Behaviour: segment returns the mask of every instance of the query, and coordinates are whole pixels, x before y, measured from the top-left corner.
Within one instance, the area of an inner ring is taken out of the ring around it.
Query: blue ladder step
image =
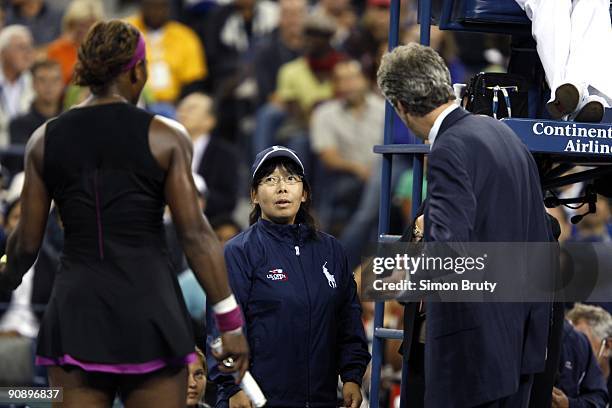
[[[390,339],[403,340],[403,332],[402,330],[392,329],[377,327],[374,332],[374,336],[380,338],[386,339]]]
[[[401,237],[400,235],[396,235],[382,234],[384,235],[380,235],[378,241],[380,243],[394,243],[398,241]]]
[[[430,151],[430,145],[424,144],[390,144],[386,145],[375,145],[372,152],[379,154],[428,154]]]

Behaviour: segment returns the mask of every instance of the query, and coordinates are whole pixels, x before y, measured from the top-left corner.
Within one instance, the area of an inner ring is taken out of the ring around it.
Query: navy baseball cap
[[[265,162],[274,158],[285,157],[291,160],[296,163],[301,170],[302,176],[304,173],[304,167],[301,161],[297,155],[294,151],[288,148],[281,146],[276,146],[276,145],[266,149],[262,151],[257,154],[254,162],[251,168],[251,175],[252,179],[254,178],[256,173],[259,169]]]

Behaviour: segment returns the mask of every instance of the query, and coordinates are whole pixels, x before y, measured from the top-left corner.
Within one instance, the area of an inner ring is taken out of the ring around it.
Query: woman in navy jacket
[[[225,254],[230,282],[245,317],[247,337],[251,348],[250,370],[268,400],[268,407],[337,407],[338,374],[343,384],[344,406],[358,408],[362,400],[360,387],[362,378],[370,358],[361,318],[361,309],[352,273],[348,269],[344,251],[336,239],[315,229],[313,220],[308,210],[311,200],[310,187],[304,176],[303,164],[291,149],[275,146],[258,153],[252,169],[251,197],[254,208],[251,214],[251,227],[225,244]],[[221,372],[211,355],[211,380],[218,384],[218,406],[250,407],[248,399],[232,379]]]

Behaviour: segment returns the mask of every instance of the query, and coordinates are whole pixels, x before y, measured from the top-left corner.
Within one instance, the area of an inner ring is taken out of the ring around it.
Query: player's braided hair
[[[98,22],[90,29],[84,41],[78,51],[78,59],[75,69],[75,76],[74,81],[77,85],[90,87],[92,93],[99,94],[120,74],[124,66],[129,63],[136,49],[140,35],[137,29],[129,24],[118,20],[112,20],[105,22]]]

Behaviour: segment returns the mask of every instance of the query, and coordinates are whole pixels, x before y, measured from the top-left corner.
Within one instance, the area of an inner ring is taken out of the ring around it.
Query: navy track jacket
[[[564,321],[562,348],[559,372],[556,386],[562,390],[568,398],[570,408],[606,408],[608,401],[607,386],[603,375],[596,360],[588,338],[583,334],[575,330],[568,320]]]
[[[268,400],[268,407],[336,407],[338,376],[345,382],[351,381],[360,384],[370,358],[361,317],[361,309],[352,272],[348,270],[345,253],[338,241],[326,233],[317,232],[315,237],[305,225],[279,225],[261,219],[247,230],[235,237],[226,244],[225,255],[231,287],[242,309],[246,322],[246,332],[251,352],[250,371]],[[217,406],[227,406],[229,397],[239,390],[232,378],[220,372],[212,355],[208,353],[210,379],[219,385]],[[210,311],[208,317],[209,337],[217,335]]]

